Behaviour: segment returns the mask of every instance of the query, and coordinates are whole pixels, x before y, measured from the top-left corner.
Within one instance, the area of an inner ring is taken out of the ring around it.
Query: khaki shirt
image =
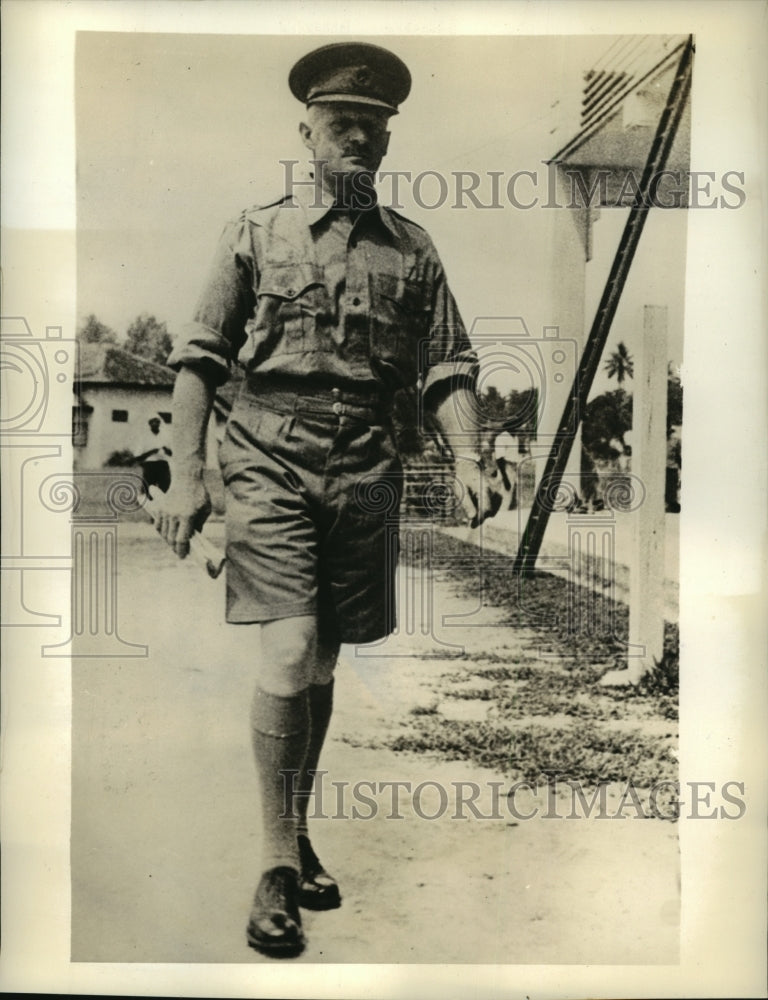
[[[422,227],[379,205],[351,216],[350,211],[314,202],[315,189],[296,185],[295,193],[267,206],[248,209],[225,227],[192,322],[184,328],[167,363],[177,369],[186,364],[218,384],[225,382],[237,358],[251,374],[307,380],[308,389],[344,384],[390,391],[417,385],[424,389],[458,375],[473,383],[478,365],[433,243]]]

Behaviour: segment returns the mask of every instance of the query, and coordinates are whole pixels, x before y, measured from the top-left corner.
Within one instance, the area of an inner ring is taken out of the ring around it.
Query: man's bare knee
[[[297,616],[263,623],[261,627],[261,653],[257,677],[260,688],[274,694],[288,696],[305,689],[313,680],[318,645],[316,619],[312,616]]]

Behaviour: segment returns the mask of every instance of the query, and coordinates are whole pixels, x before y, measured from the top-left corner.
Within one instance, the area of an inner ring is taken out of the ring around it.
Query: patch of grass
[[[493,688],[452,690],[444,691],[447,697],[488,700],[499,699],[500,710],[509,713],[510,717],[520,718],[528,714],[565,714],[588,718],[620,718],[639,712],[671,720],[678,719],[677,678],[677,659],[672,663],[666,663],[636,686],[601,688],[598,683],[603,671],[592,665],[572,666],[566,670],[549,669],[527,665],[500,667],[470,667],[466,672],[443,675],[442,682],[463,683],[474,677],[497,682]],[[587,694],[591,702],[573,702],[576,696]],[[514,692],[504,686],[504,682],[516,682]]]
[[[648,695],[668,695],[679,691],[679,654],[677,642],[677,635],[672,633],[671,628],[665,627],[664,650],[662,659],[655,667],[655,669],[644,677],[638,686],[638,691]]]
[[[445,659],[462,661],[455,671],[441,675],[434,690],[438,696],[494,703],[489,720],[482,721],[445,719],[435,704],[413,708],[402,730],[378,741],[353,744],[469,761],[532,782],[542,775],[555,774],[562,780],[580,781],[584,787],[605,782],[631,782],[636,788],[647,788],[661,781],[675,781],[678,769],[669,738],[648,735],[638,728],[620,730],[608,720],[677,719],[678,663],[678,631],[676,625],[665,624],[665,652],[661,665],[638,685],[621,688],[600,688],[599,681],[606,668],[626,666],[626,644],[628,640],[628,608],[623,604],[571,585],[568,581],[542,572],[520,582],[512,576],[512,558],[484,551],[480,560],[476,548],[445,535],[433,536],[430,565],[451,579],[462,594],[504,610],[505,624],[525,630],[520,636],[521,643],[483,653],[449,653]],[[566,718],[573,724],[545,725],[522,721],[541,716]],[[535,657],[520,652],[533,635],[539,652]],[[554,655],[550,662],[540,654],[545,651]],[[481,686],[472,680],[491,682]]]
[[[391,750],[435,754],[453,760],[470,760],[485,766],[507,771],[510,759],[510,749],[514,744],[514,731],[505,727],[497,727],[485,722],[473,722],[439,719],[425,719],[419,732],[413,730],[390,739],[386,744]]]
[[[520,719],[535,715],[566,715],[583,719],[615,719],[642,716],[678,720],[678,707],[676,693],[660,695],[641,686],[624,688],[601,688],[598,682],[603,672],[593,667],[582,667],[563,671],[522,666],[517,668],[489,671],[481,669],[468,672],[470,677],[475,676],[498,681],[492,688],[464,688],[453,692],[449,687],[443,692],[449,697],[496,701],[500,717]],[[467,681],[467,676],[452,675],[452,680]],[[514,688],[505,685],[514,681]]]
[[[447,697],[459,700],[471,700],[490,701],[498,698],[498,690],[495,688],[469,688],[458,690],[446,690],[445,693]]]
[[[530,578],[516,579],[512,573],[513,559],[503,554],[485,551],[480,559],[476,548],[467,543],[437,532],[431,539],[430,564],[457,580],[466,594],[487,604],[502,608],[507,614],[507,624],[534,631],[541,639],[540,649],[576,665],[600,664],[619,667],[625,666],[629,621],[628,607],[622,603],[545,572],[537,572]],[[665,623],[665,659],[653,680],[640,690],[645,694],[670,693],[677,688],[678,653],[679,643],[677,625]],[[509,659],[500,653],[488,654],[488,662],[508,663]],[[406,555],[418,561],[420,554],[415,545]]]
[[[411,709],[409,714],[416,716],[438,715],[438,707],[437,702],[428,706],[416,706]]]
[[[663,696],[656,699],[655,706],[656,712],[663,718],[672,721],[679,721],[679,707],[677,694],[671,696]]]
[[[469,653],[465,650],[458,654],[454,654],[453,658],[489,664],[507,664],[512,663],[517,664],[525,661],[518,655],[514,655],[500,651],[491,651],[480,654]],[[502,647],[503,650],[509,647]]]
[[[508,726],[425,717],[420,730],[401,734],[386,743],[391,750],[433,754],[452,760],[467,760],[517,778],[532,781],[544,774],[556,774],[559,779],[577,781],[586,786],[612,781],[631,782],[637,788],[649,788],[660,781],[677,779],[677,763],[669,751],[671,744],[656,737],[650,737],[637,730],[618,732],[587,721],[564,729],[532,725],[513,729]]]
[[[677,719],[677,705],[674,699],[656,699],[636,693],[620,700],[613,697],[613,689],[602,690],[597,685],[598,672],[580,671],[566,674],[549,671],[520,670],[525,679],[512,689],[502,684],[483,688],[465,687],[457,690],[445,689],[443,693],[449,698],[465,700],[495,701],[500,719],[520,719],[536,716],[566,715],[576,718],[598,720],[657,715],[667,719]]]
[[[514,668],[508,667],[493,667],[487,668],[470,666],[465,672],[448,674],[443,675],[442,680],[449,682],[464,682],[473,677],[500,682],[514,680]]]

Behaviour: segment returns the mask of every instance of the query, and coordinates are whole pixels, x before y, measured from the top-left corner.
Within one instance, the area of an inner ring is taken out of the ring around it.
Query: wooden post
[[[640,479],[646,494],[634,516],[636,520],[630,562],[630,612],[628,670],[611,671],[600,680],[603,685],[637,683],[662,659],[664,631],[665,523],[664,489],[666,460],[667,307],[644,306],[643,336],[640,349],[636,351],[633,402],[633,433],[632,472]]]
[[[666,459],[667,353],[667,308],[658,306],[644,306],[643,335],[633,401],[633,434],[639,454],[636,460],[633,451],[633,469],[645,488],[645,497],[636,515],[630,587],[630,654],[636,645],[645,646],[645,655],[627,659],[631,682],[636,683],[661,660],[663,653],[664,619],[665,535],[665,513],[664,492]]]

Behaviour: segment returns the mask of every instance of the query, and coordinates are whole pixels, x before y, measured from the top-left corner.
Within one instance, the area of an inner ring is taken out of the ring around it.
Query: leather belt
[[[250,377],[243,387],[244,396],[251,402],[285,413],[297,413],[356,418],[371,423],[388,423],[391,419],[392,397],[376,391],[352,391],[339,387],[315,388],[299,380],[275,380]]]

